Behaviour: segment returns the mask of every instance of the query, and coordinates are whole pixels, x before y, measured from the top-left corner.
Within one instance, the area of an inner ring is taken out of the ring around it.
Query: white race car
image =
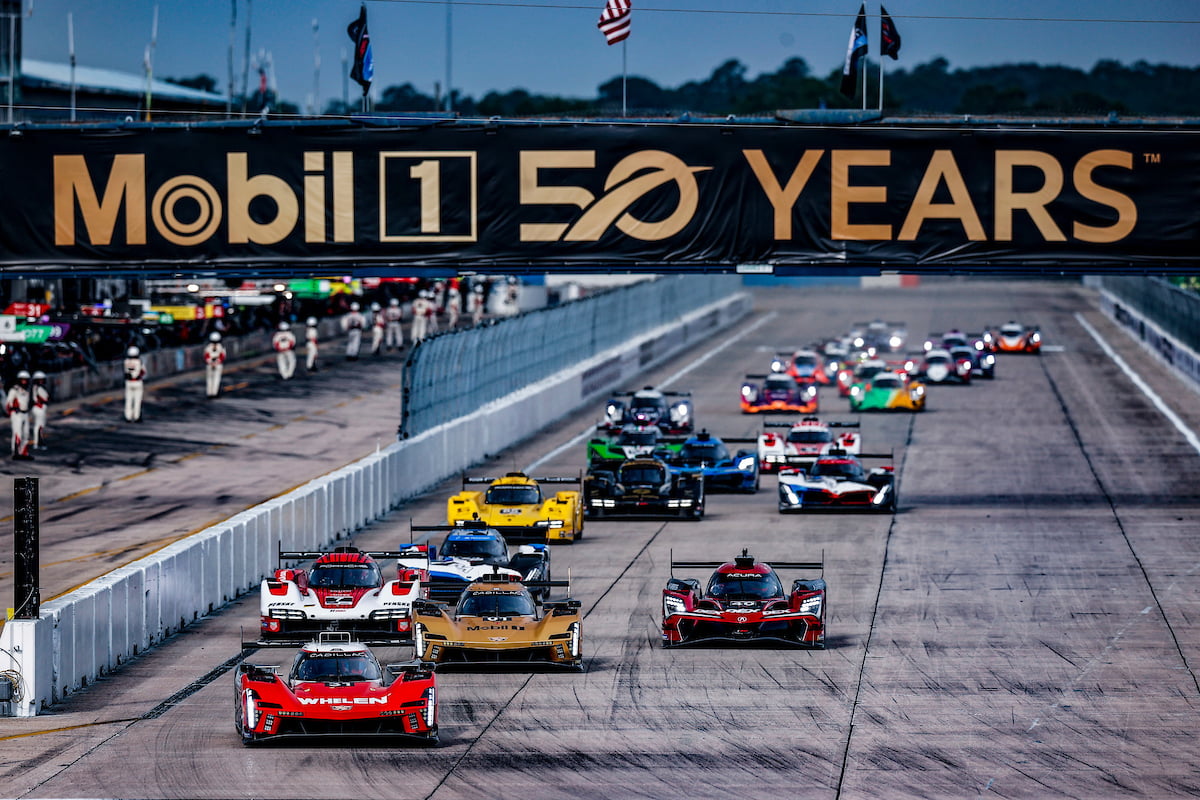
[[[307,641],[322,630],[357,631],[359,641],[382,643],[411,637],[411,606],[414,599],[427,596],[428,556],[426,547],[413,546],[397,551],[361,551],[353,547],[337,547],[331,552],[279,552],[279,561],[316,558],[310,569],[280,568],[260,585],[261,639],[266,642]],[[385,581],[376,559],[397,558],[397,580]]]
[[[843,421],[823,422],[816,417],[805,417],[799,423],[765,422],[763,433],[758,438],[757,448],[760,471],[767,472],[777,471],[786,466],[800,466],[811,463],[834,448],[850,454],[859,453],[862,439],[857,432],[860,423]],[[787,433],[777,433],[769,428],[788,428]]]

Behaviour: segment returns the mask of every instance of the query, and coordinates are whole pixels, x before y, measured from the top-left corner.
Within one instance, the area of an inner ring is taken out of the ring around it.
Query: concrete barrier
[[[1175,372],[1194,391],[1200,392],[1200,355],[1178,339],[1167,333],[1162,327],[1106,289],[1100,289],[1100,308],[1109,318],[1122,327],[1146,349]]]
[[[0,657],[21,674],[21,698],[12,705],[17,716],[32,716],[208,613],[252,589],[276,567],[277,549],[317,549],[375,521],[406,500],[416,497],[482,459],[515,444],[644,371],[736,322],[751,311],[751,296],[741,293],[624,343],[557,375],[526,387],[462,417],[399,442],[121,568],[43,606],[38,620],[11,620],[0,632]]]

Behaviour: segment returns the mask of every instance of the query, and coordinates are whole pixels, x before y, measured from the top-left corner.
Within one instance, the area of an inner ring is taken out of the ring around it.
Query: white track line
[[[778,312],[770,312],[737,334],[725,340],[722,344],[700,357],[691,362],[672,375],[662,381],[660,385],[668,386],[731,345],[757,329],[775,317]],[[530,474],[542,464],[577,444],[586,438],[594,435],[596,428],[592,425],[560,446],[550,451],[530,464],[522,471],[526,474]]]
[[[1150,400],[1155,406],[1182,434],[1189,444],[1200,453],[1200,439],[1173,410],[1169,408],[1159,395],[1155,393],[1145,381],[1121,358],[1101,336],[1098,332],[1078,311],[1074,316],[1081,326],[1092,336],[1102,349],[1132,381]]]

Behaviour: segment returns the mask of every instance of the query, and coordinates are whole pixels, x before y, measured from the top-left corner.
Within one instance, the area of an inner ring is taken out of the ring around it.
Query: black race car
[[[688,434],[693,430],[690,396],[690,392],[666,392],[645,386],[642,390],[617,392],[607,401],[603,425],[611,430],[619,430],[625,425],[656,426],[666,434]]]
[[[664,461],[653,457],[641,457],[626,460],[612,469],[592,469],[584,480],[585,516],[595,519],[613,516],[640,517],[674,517],[699,521],[703,517],[705,501],[704,478],[698,473],[674,474]]]

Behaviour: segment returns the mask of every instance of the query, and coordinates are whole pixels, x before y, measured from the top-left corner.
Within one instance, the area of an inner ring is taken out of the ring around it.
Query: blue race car
[[[507,540],[500,532],[479,522],[465,521],[455,525],[411,525],[411,531],[449,531],[439,550],[431,545],[428,549],[429,591],[431,599],[454,603],[470,583],[485,575],[504,574],[513,575],[523,581],[550,582],[550,551],[545,543],[523,544],[511,553]],[[534,594],[544,600],[549,594],[549,587],[540,587]]]
[[[739,450],[732,456],[725,442],[757,442],[756,439],[723,439],[703,430],[685,441],[678,452],[665,459],[672,473],[682,475],[702,475],[706,491],[722,491],[756,493],[759,487],[759,468],[756,450]]]

